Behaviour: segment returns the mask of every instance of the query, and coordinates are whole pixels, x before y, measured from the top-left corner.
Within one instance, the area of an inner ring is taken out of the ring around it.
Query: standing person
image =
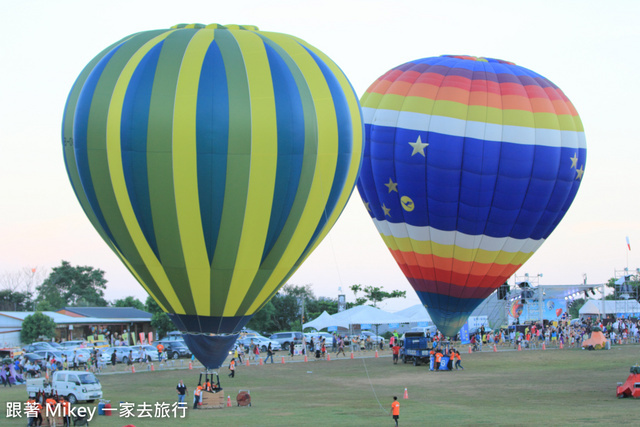
[[[45,414],[47,418],[49,425],[55,427],[55,414],[58,403],[53,397],[54,396],[50,395],[46,398],[45,405]]]
[[[461,356],[459,352],[459,351],[456,350],[454,356],[455,360],[456,358],[455,366],[456,370],[460,368],[460,369],[464,370],[464,369],[461,364]]]
[[[176,388],[176,389],[178,393],[178,405],[182,406],[183,405],[185,404],[185,399],[187,388],[185,384],[184,385],[183,380],[180,380]]]
[[[260,359],[260,346],[257,342],[256,345],[254,347],[254,360],[256,360]]]
[[[70,415],[70,402],[67,400],[65,400],[64,396],[59,396],[59,401],[62,408],[61,414],[62,413],[63,424],[65,427],[69,427],[71,426]]]
[[[111,363],[113,367],[115,367],[117,360],[116,351],[114,348],[111,354]]]
[[[156,348],[158,352],[158,359],[161,360],[162,360],[162,354],[164,350],[164,347],[162,343],[158,343],[158,346],[157,344]]]
[[[201,384],[198,384],[198,385],[194,391],[194,398],[193,409],[198,409],[198,404],[200,403],[200,399],[202,390],[202,388]]]
[[[341,336],[341,338],[339,338],[338,346],[338,350],[336,354],[336,358],[341,352],[346,358],[346,355],[344,351],[344,340]]]
[[[393,401],[391,406],[392,408],[392,418],[394,419],[396,427],[398,426],[398,422],[400,414],[400,405],[397,399],[397,396],[394,396]]]
[[[398,362],[400,347],[397,343],[392,347],[393,360],[393,364],[397,364]]]
[[[293,340],[290,343],[290,357],[293,358],[294,356],[295,348],[295,344]]]
[[[77,370],[78,368],[79,363],[77,351],[74,350],[72,362],[73,366],[72,370]]]
[[[265,364],[269,359],[270,358],[271,360],[272,365],[274,363],[273,356],[273,352],[271,343],[270,342],[267,348],[267,356],[265,360]]]
[[[235,358],[232,358],[229,365],[230,374],[228,376],[232,378],[236,377],[235,376]]]

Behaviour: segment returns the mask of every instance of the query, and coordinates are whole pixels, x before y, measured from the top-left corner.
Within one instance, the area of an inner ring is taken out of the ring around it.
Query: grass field
[[[394,424],[388,413],[393,396],[397,395],[401,404],[400,426],[447,425],[572,425],[605,424],[635,425],[639,422],[640,402],[633,399],[617,399],[615,393],[616,383],[626,380],[630,366],[640,362],[640,345],[617,346],[608,351],[587,351],[574,349],[485,352],[461,355],[465,371],[429,372],[427,366],[393,365],[388,351],[376,359],[369,353],[359,353],[354,360],[333,358],[329,361],[279,363],[262,366],[239,367],[235,379],[227,378],[228,368],[221,368],[221,380],[225,395],[231,395],[234,407],[210,410],[187,410],[186,418],[120,418],[117,411],[112,417],[96,416],[90,426],[121,426],[129,424],[137,426],[272,426],[281,425],[304,426],[390,426]],[[176,402],[176,382],[183,378],[188,388],[187,402],[191,408],[193,388],[197,384],[199,370],[181,369],[131,373],[119,365],[115,373],[108,372],[100,377],[105,397],[118,409],[120,402],[143,403]],[[26,426],[26,420],[7,419],[7,402],[24,402],[26,397],[25,386],[0,389],[0,426]],[[252,407],[235,407],[235,396],[239,390],[251,390]],[[408,391],[409,400],[402,399],[405,387]]]

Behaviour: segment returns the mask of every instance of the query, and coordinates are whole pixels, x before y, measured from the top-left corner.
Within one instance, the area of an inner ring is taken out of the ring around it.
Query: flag
[[[629,251],[631,250],[630,245],[630,241],[628,236],[626,236],[626,241]]]

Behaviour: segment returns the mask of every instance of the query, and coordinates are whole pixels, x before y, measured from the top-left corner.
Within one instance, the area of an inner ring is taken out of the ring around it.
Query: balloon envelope
[[[289,35],[259,31],[256,27],[195,24],[133,34],[105,49],[85,67],[70,92],[63,120],[64,156],[69,178],[82,207],[99,234],[183,332],[228,333],[237,331],[274,295],[333,226],[354,188],[362,154],[363,126],[357,98],[345,75],[326,55],[305,42]]]
[[[502,60],[464,56],[441,56],[408,62],[387,72],[372,84],[361,99],[365,128],[365,153],[357,188],[385,243],[441,331],[448,336],[455,335],[472,311],[523,264],[547,238],[565,214],[576,194],[583,176],[586,158],[586,145],[581,121],[573,105],[556,85],[532,71]]]

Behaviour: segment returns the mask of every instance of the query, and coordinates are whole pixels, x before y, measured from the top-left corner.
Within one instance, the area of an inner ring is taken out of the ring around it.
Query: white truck
[[[89,372],[60,370],[53,373],[49,382],[44,378],[27,379],[27,392],[30,397],[35,397],[36,393],[40,391],[47,393],[56,393],[61,396],[65,396],[70,403],[74,404],[80,401],[86,401],[90,403],[97,399],[101,399],[103,395],[101,385],[95,375]]]

